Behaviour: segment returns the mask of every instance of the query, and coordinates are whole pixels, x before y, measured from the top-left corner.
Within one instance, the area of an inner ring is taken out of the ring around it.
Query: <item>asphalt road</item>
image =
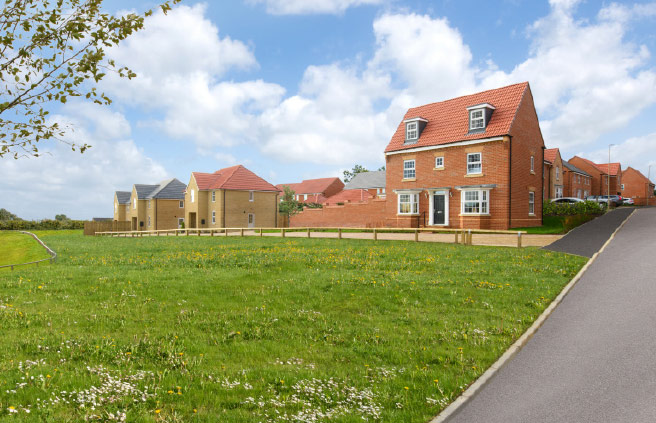
[[[603,245],[617,228],[631,213],[635,209],[632,207],[622,207],[611,211],[608,213],[572,230],[562,238],[543,248],[547,250],[579,255],[586,257],[592,257]]]
[[[656,208],[638,210],[629,220],[535,335],[495,376],[476,396],[462,407],[448,422],[523,423],[559,422],[594,423],[651,423],[656,422]]]

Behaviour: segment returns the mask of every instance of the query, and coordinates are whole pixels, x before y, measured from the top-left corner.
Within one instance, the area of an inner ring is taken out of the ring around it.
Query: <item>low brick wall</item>
[[[289,227],[357,227],[362,228],[385,227],[390,226],[389,222],[386,222],[387,202],[383,199],[375,199],[368,202],[348,203],[337,206],[328,206],[318,209],[305,209],[300,213],[292,217],[290,221]]]

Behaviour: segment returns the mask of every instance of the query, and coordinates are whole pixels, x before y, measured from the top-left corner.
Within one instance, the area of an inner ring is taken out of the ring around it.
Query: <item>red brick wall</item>
[[[342,191],[345,185],[344,184],[341,180],[337,179],[329,185],[324,191],[322,194],[326,197],[329,197],[334,195]]]
[[[621,191],[623,197],[633,198],[637,205],[646,205],[647,201],[647,197],[654,200],[654,185],[652,182],[648,187],[648,179],[643,175],[629,167],[627,170],[623,171],[621,183],[624,183],[624,190]]]
[[[374,199],[370,201],[362,203],[348,203],[342,206],[328,206],[318,209],[307,209],[296,215],[291,217],[289,227],[379,227],[390,226],[386,221],[387,214],[386,212],[387,202],[383,199]]]
[[[509,221],[508,193],[509,159],[510,140],[506,140],[411,153],[394,154],[386,156],[386,189],[388,204],[386,221],[388,226],[414,226],[419,219],[419,226],[429,222],[430,204],[429,194],[426,188],[450,187],[449,208],[449,228],[494,229],[507,229]],[[490,216],[460,216],[461,206],[461,192],[453,187],[458,186],[477,185],[496,184],[496,188],[490,190]],[[398,196],[393,190],[423,189],[419,196],[419,217],[397,216]],[[482,177],[467,177],[467,153],[482,153]],[[415,180],[403,181],[403,161],[414,158],[416,175]],[[434,168],[436,155],[444,156],[444,169],[439,171]],[[540,163],[541,157],[535,160]]]
[[[602,195],[601,190],[601,173],[595,166],[591,165],[577,156],[576,156],[571,159],[568,162],[574,166],[582,170],[591,175],[591,183],[589,186],[590,195]],[[607,193],[605,190],[603,194]]]
[[[550,188],[551,174],[552,170],[552,166],[544,162],[543,167],[544,174],[543,179],[543,197],[544,201],[549,199]]]
[[[564,195],[570,197],[575,197],[584,199],[586,190],[588,195],[592,195],[591,192],[590,178],[576,173],[571,171],[566,172],[565,182],[566,186]],[[581,197],[578,197],[578,193],[579,189],[581,192]]]
[[[540,226],[542,222],[542,197],[543,179],[540,167],[544,160],[544,144],[530,89],[527,89],[521,102],[511,128],[512,144],[512,167],[511,217],[510,227],[527,227]],[[535,215],[529,215],[529,194],[532,190],[535,195]],[[530,171],[530,156],[534,156],[534,172]]]

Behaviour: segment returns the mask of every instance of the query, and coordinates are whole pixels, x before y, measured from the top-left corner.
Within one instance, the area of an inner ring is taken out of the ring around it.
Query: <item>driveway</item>
[[[633,215],[529,342],[495,376],[473,399],[466,403],[448,422],[524,423],[559,422],[593,423],[612,422],[651,423],[656,421],[656,309],[656,209],[640,209]]]
[[[586,257],[590,257],[600,250],[603,245],[622,222],[633,212],[634,208],[630,207],[622,207],[611,211],[602,216],[574,229],[560,239],[545,247],[543,249],[554,251],[578,255]]]

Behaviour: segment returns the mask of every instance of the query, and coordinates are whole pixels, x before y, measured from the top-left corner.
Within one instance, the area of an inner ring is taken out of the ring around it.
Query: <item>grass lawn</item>
[[[587,261],[583,258],[533,249],[474,247],[445,244],[352,240],[215,237],[107,238],[84,237],[80,232],[39,232],[39,236],[60,255],[56,265],[0,274],[0,421],[71,422],[76,421],[197,422],[337,421],[426,422],[460,394],[516,340]]]
[[[35,261],[51,257],[46,250],[31,236],[17,232],[12,232],[0,231],[0,266],[13,264],[17,264]]]
[[[520,230],[525,231],[529,234],[564,234],[577,227],[595,218],[597,216],[580,215],[578,216],[544,216],[543,221],[543,226],[538,227],[516,228],[510,230]]]

